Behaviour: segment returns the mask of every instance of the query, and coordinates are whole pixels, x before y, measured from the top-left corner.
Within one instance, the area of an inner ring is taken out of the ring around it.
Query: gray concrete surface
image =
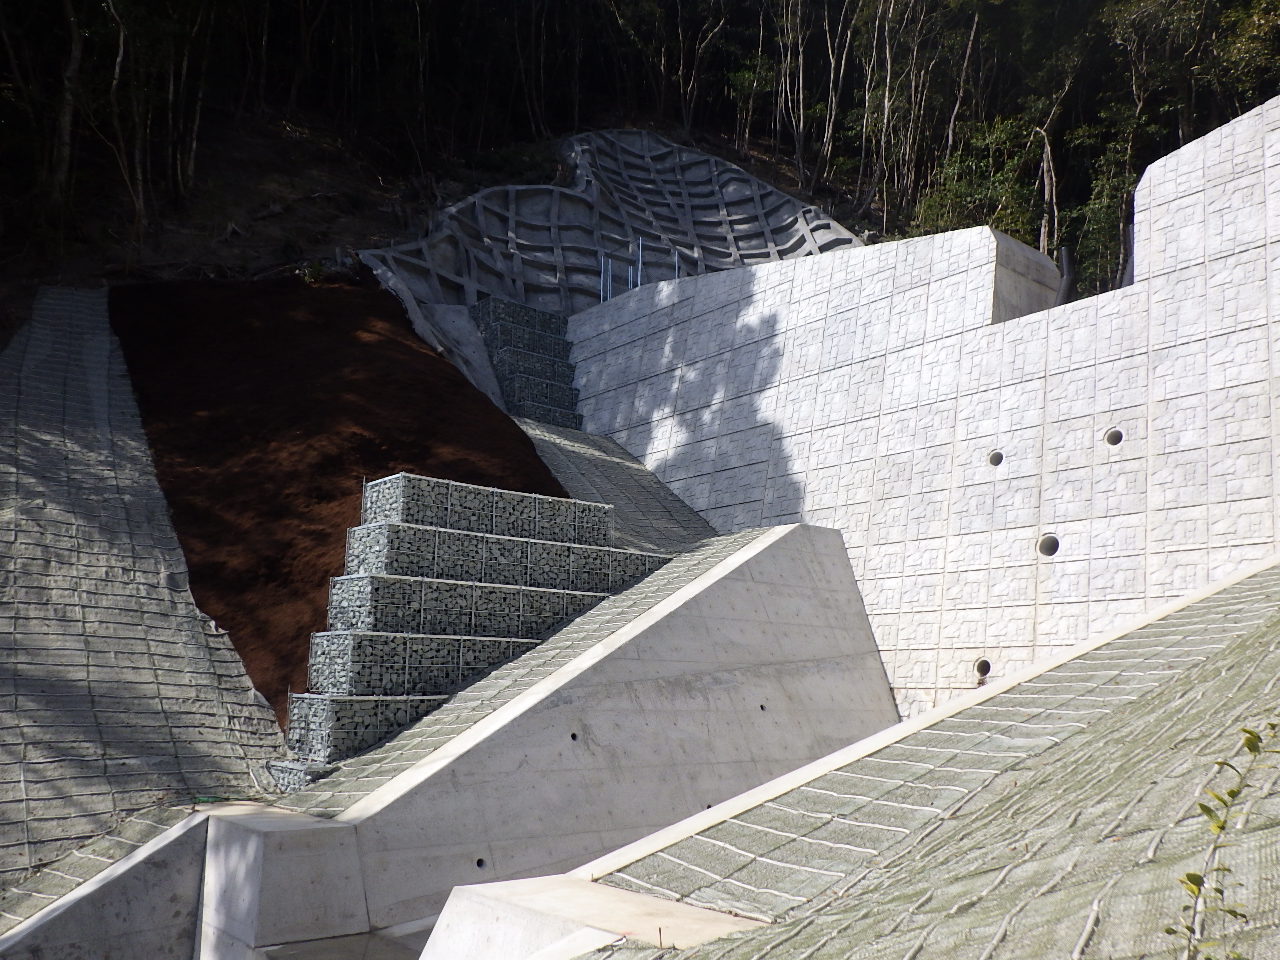
[[[614,130],[579,135],[565,144],[576,180],[572,188],[539,185],[495,187],[483,190],[442,212],[427,236],[384,249],[360,251],[360,258],[407,303],[425,305],[424,309],[409,308],[416,326],[430,315],[432,304],[473,304],[488,294],[559,314],[571,314],[602,300],[602,256],[606,256],[614,292],[628,288],[628,272],[643,260],[639,278],[633,273],[630,284],[662,279],[681,276],[818,253],[862,242],[817,208],[805,205],[724,160],[673,143],[645,130]],[[430,336],[447,338],[437,323]]]
[[[31,921],[0,936],[0,956],[8,960],[142,960],[146,958],[185,960],[195,954],[204,850],[208,822],[205,813],[175,812],[177,821],[117,859],[109,861],[97,875],[48,903],[48,909]],[[173,818],[168,812],[154,822]]]
[[[1177,878],[1223,866],[1224,902],[1248,914],[1248,924],[1231,917],[1205,897],[1195,910],[1200,951],[1272,958],[1280,941],[1280,899],[1274,865],[1280,842],[1280,774],[1265,754],[1253,760],[1241,745],[1241,729],[1273,722],[1280,674],[1280,567],[1272,566],[1228,587],[850,762],[747,805],[725,803],[716,824],[693,831],[605,875],[599,882],[665,900],[767,921],[769,926],[685,950],[660,950],[638,943],[620,943],[589,955],[614,960],[830,960],[850,958],[1106,958],[1183,957],[1188,943],[1163,931],[1179,922],[1190,899]],[[1245,772],[1245,790],[1225,832],[1216,838],[1197,806],[1237,782],[1215,762],[1229,757]]]
[[[614,543],[633,549],[673,553],[691,550],[699,543],[716,535],[714,528],[665,485],[658,477],[612,439],[526,419],[516,420],[533,442],[539,456],[573,498],[613,504]]]
[[[154,471],[120,350],[108,326],[105,290],[42,289],[35,301],[33,317],[0,355],[0,714],[0,880],[11,883],[145,807],[200,796],[254,796],[266,787],[261,762],[283,749],[272,711],[252,688],[229,639],[196,608],[188,589],[186,567]]]

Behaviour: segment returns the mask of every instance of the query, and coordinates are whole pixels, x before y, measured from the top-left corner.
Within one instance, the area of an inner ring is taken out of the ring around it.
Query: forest
[[[1080,294],[1109,289],[1123,280],[1128,260],[1132,189],[1146,164],[1280,92],[1280,0],[37,0],[0,0],[0,246],[56,241],[88,206],[118,195],[133,238],[142,243],[151,224],[199,193],[210,119],[299,118],[318,124],[385,174],[429,183],[443,171],[481,155],[601,126],[647,126],[686,143],[708,143],[737,163],[754,157],[776,172],[779,185],[826,208],[850,227],[891,238],[988,223],[1056,257],[1064,246],[1074,254]]]

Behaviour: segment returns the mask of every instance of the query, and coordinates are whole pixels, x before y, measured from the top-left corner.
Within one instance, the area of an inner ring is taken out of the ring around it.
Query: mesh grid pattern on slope
[[[307,790],[285,797],[279,805],[318,816],[335,816],[386,783],[586,651],[763,534],[759,529],[709,540],[695,551],[678,556],[635,586],[606,599],[530,651],[454,695],[438,709],[386,743],[340,764],[338,771]]]
[[[4,717],[0,749],[0,875],[11,879],[107,829],[130,812],[191,795],[243,796],[256,793],[266,780],[260,764],[284,747],[270,710],[257,698],[229,641],[196,608],[186,588],[186,568],[154,471],[120,350],[108,327],[105,292],[45,288],[35,302],[32,319],[0,355],[0,644],[4,649],[0,696]]]
[[[776,920],[809,909],[815,900],[866,871],[901,846],[911,848],[1006,772],[1063,742],[1222,649],[1271,614],[1268,605],[1280,601],[1280,570],[1273,569],[1099,648],[900,741],[626,867],[600,882],[764,920]]]
[[[675,553],[691,549],[699,542],[716,535],[714,528],[674,493],[655,475],[612,439],[530,420],[518,419],[518,423],[533,442],[539,456],[573,498],[613,504],[614,545],[637,550]]]
[[[1240,728],[1275,719],[1280,678],[1280,576],[1276,567],[1097,651],[1115,656],[1145,644],[1166,651],[1146,659],[1151,667],[1170,674],[1164,681],[1100,714],[1075,734],[1008,767],[954,808],[875,860],[845,871],[817,896],[791,908],[775,925],[684,951],[624,948],[598,953],[619,960],[759,960],[859,958],[1109,958],[1113,960],[1180,956],[1181,947],[1163,928],[1178,921],[1186,896],[1176,879],[1189,871],[1204,871],[1212,837],[1196,806],[1217,774],[1213,761],[1238,753]],[[1227,935],[1230,947],[1252,957],[1276,957],[1280,942],[1280,772],[1270,765],[1254,771],[1246,820],[1216,861],[1230,866],[1229,897],[1251,915],[1248,928],[1211,913],[1205,938]],[[1087,710],[1108,694],[1101,689],[1068,697],[1062,708],[1083,704]]]
[[[160,806],[141,811],[129,817],[105,833],[24,877],[21,881],[0,892],[0,935],[6,932],[68,894],[144,844],[158,836],[190,815],[190,808]]]
[[[642,237],[646,251],[644,278],[665,279],[676,275],[674,251],[679,254],[681,275],[821,252],[861,242],[836,222],[729,163],[642,131],[608,131],[582,135],[569,142],[576,168],[576,187],[528,186],[486,188],[445,211],[427,237],[380,250],[360,251],[367,263],[390,270],[420,303],[475,304],[483,295],[493,295],[555,313],[572,314],[600,302],[601,253],[616,255],[615,286],[621,291],[629,260],[634,263]]]
[[[636,234],[665,239],[695,260],[719,267],[821,253],[853,242],[848,234],[812,207],[806,207],[735,166],[717,158],[670,143],[645,131],[621,130],[578,136],[571,141],[582,184],[605,195],[613,208],[627,212]]]

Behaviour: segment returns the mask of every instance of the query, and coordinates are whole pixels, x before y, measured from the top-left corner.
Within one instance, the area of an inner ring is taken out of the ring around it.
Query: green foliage
[[[20,225],[22,239],[118,198],[144,228],[149,212],[198,190],[206,118],[258,114],[318,126],[372,158],[382,174],[437,180],[467,163],[483,176],[554,171],[554,165],[506,147],[599,126],[679,124],[754,145],[793,165],[800,191],[831,199],[887,233],[920,233],[986,223],[1051,252],[1061,243],[1075,248],[1080,292],[1107,290],[1123,276],[1132,187],[1148,163],[1280,92],[1280,0],[821,0],[454,0],[385,0],[364,4],[308,0],[65,0],[51,3],[0,4],[0,175],[11,188],[0,200],[0,224]]]
[[[1252,779],[1265,768],[1264,756],[1280,753],[1274,745],[1280,742],[1280,723],[1270,722],[1263,731],[1253,728],[1241,728],[1241,748],[1246,755],[1239,765],[1231,760],[1215,761],[1219,773],[1230,772],[1230,785],[1219,789],[1207,788],[1205,792],[1210,802],[1198,801],[1197,808],[1213,838],[1206,851],[1201,870],[1188,872],[1176,879],[1189,900],[1181,906],[1179,919],[1164,928],[1164,933],[1176,939],[1186,960],[1249,960],[1223,939],[1209,939],[1205,932],[1214,925],[1219,936],[1229,939],[1233,925],[1247,924],[1249,919],[1242,906],[1228,901],[1231,868],[1219,861],[1219,853],[1230,845],[1230,833],[1239,826],[1232,821],[1241,804],[1258,786]]]
[[[932,185],[926,189],[916,207],[909,233],[921,235],[985,224],[1030,244],[1037,243],[1036,230],[1034,185],[1024,173],[1038,156],[1033,130],[1029,131],[1024,122],[1015,118],[1000,118],[988,123],[972,123],[965,127],[960,146],[943,162]]]

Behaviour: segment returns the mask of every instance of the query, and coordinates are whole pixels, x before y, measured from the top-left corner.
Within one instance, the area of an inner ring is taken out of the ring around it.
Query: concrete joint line
[[[801,525],[793,524],[769,529],[631,621],[611,633],[563,666],[495,710],[425,758],[359,800],[333,819],[358,823],[394,802],[490,736],[506,727],[566,682],[588,670],[645,630],[678,609],[705,589],[736,569]]]
[[[1021,672],[975,689],[921,715],[904,721],[735,797],[729,799],[569,872],[569,876],[592,880],[617,872],[637,861],[660,852],[680,840],[696,834],[804,785],[817,778],[896,743],[974,706],[979,705],[1011,689],[1252,577],[1280,563],[1280,553],[1276,553],[1192,594],[1137,616],[1125,625],[1057,653]]]

